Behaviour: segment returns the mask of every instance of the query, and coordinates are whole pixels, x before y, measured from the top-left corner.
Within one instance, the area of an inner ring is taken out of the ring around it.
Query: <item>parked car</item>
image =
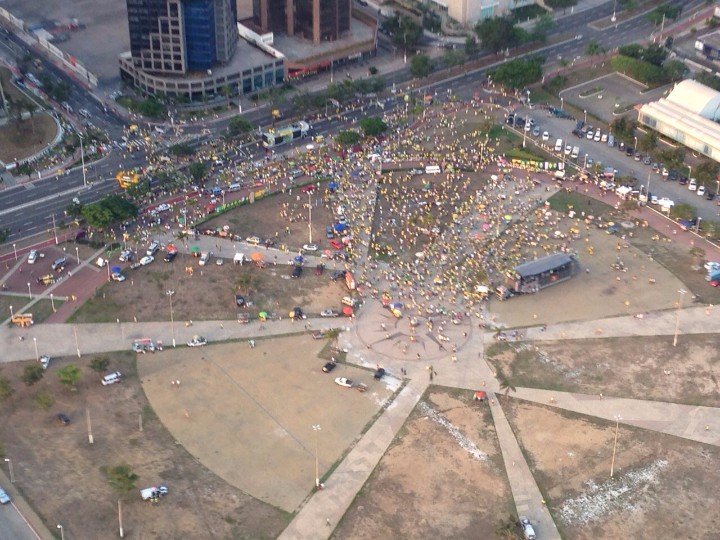
[[[382,367],[378,367],[374,373],[373,377],[375,378],[373,379],[379,380],[386,374],[386,370]]]
[[[174,252],[167,253],[164,258],[164,262],[169,263],[173,261],[177,256],[178,252],[176,251],[172,251]]]
[[[27,264],[34,264],[37,260],[39,256],[39,254],[37,250],[31,250],[29,254],[27,262],[29,263]]]
[[[191,339],[191,340],[187,342],[187,346],[190,347],[198,347],[203,346],[207,344],[207,339],[202,336],[196,335]]]
[[[153,241],[149,246],[146,253],[147,256],[152,256],[159,250],[160,246],[159,242],[157,241]]]
[[[314,252],[318,251],[319,248],[318,248],[317,244],[304,244],[302,250],[308,252]]]
[[[66,414],[62,413],[58,413],[56,417],[58,422],[63,426],[67,425],[71,422],[69,417]]]
[[[542,135],[542,140],[544,141],[548,141],[549,139],[549,133],[548,131],[544,131]]]
[[[338,310],[332,309],[326,309],[320,312],[321,317],[326,317],[324,318],[333,317],[338,317],[340,313],[339,312]]]
[[[11,500],[7,493],[1,488],[0,489],[0,504],[6,504],[10,503]]]
[[[126,276],[125,276],[121,273],[117,272],[113,272],[111,276],[112,280],[119,282],[122,282],[126,280]]]
[[[527,517],[520,517],[519,523],[525,540],[536,540],[536,535],[534,529],[531,524]]]
[[[154,257],[149,255],[144,257],[139,261],[139,262],[141,266],[145,266],[150,264],[154,261]]]
[[[353,384],[353,381],[347,378],[343,377],[339,377],[334,380],[336,384],[346,388],[352,388]]]
[[[157,501],[161,497],[166,496],[169,492],[167,486],[163,485],[159,485],[161,486],[146,488],[140,490],[142,500],[148,500]]]
[[[696,179],[692,178],[691,178],[688,185],[688,189],[691,191],[696,191],[697,189],[697,183]]]
[[[341,242],[336,239],[332,239],[329,243],[334,249],[338,250],[342,250],[344,247],[345,246]]]
[[[39,361],[44,369],[48,369],[49,365],[50,365],[51,359],[49,356],[45,355],[39,357]]]
[[[114,384],[122,382],[122,376],[121,372],[117,371],[107,375],[101,380],[101,384],[105,386]]]
[[[132,261],[133,257],[133,253],[129,250],[126,250],[122,251],[119,257],[119,261],[122,262],[127,262]]]
[[[247,237],[245,241],[249,244],[252,245],[258,246],[261,242],[260,238],[256,236],[249,236],[251,237]]]
[[[701,197],[705,196],[706,192],[706,190],[705,186],[699,186],[697,189],[697,190],[696,194]]]
[[[335,369],[336,365],[337,365],[335,361],[329,361],[323,366],[322,371],[326,373],[329,373]]]
[[[301,277],[302,273],[302,267],[300,266],[294,266],[292,271],[291,274],[291,278],[295,278],[296,279]]]

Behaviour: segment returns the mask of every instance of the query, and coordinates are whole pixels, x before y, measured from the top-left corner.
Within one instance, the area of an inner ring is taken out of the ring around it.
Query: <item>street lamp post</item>
[[[60,530],[61,540],[64,540],[64,533],[63,526],[59,524],[58,523],[57,528]]]
[[[11,304],[9,307],[11,318],[11,322],[13,318],[14,316],[13,311],[13,307]]]
[[[31,283],[29,282],[27,283],[29,294],[29,299],[32,300]]]
[[[82,134],[78,133],[79,139],[80,139],[81,159],[81,163],[83,178],[83,182],[84,186],[87,186],[86,173],[84,157],[84,150],[83,139],[84,141]]]
[[[77,264],[80,265],[79,252],[79,247],[76,246],[76,252]]]
[[[587,110],[582,111],[584,112],[584,122],[586,125],[587,121]]]
[[[564,98],[562,97],[560,97],[561,105],[561,110],[565,110],[563,109],[564,107]]]
[[[315,484],[316,488],[320,488],[319,472],[319,468],[318,445],[318,434],[322,427],[318,424],[312,426],[312,428],[315,433]]]
[[[18,258],[17,251],[16,247],[16,244],[14,243],[13,242],[14,257],[17,262]]]
[[[680,321],[680,311],[682,306],[682,302],[683,296],[687,292],[683,289],[678,290],[679,295],[677,303],[676,316],[676,322],[674,335],[673,342],[673,346],[676,347],[677,345],[679,331]]]
[[[37,338],[35,337],[33,337],[34,346],[36,358],[36,361],[39,361],[39,356],[37,342]]]
[[[172,298],[175,292],[174,290],[169,290],[165,293],[169,298],[170,304],[171,326],[172,342],[174,349],[176,346],[176,342],[174,326],[174,314],[173,307]]]
[[[622,418],[618,415],[615,416],[616,422],[616,428],[614,437],[614,441],[612,457],[611,464],[611,470],[610,477],[612,478],[614,474],[614,464],[615,460],[617,443],[619,427],[619,420]]]
[[[309,244],[312,244],[312,199],[311,201],[312,193],[308,191],[308,199],[309,205],[308,203],[309,213],[309,223],[308,227],[309,239]]]
[[[10,478],[11,483],[15,484],[15,480],[13,468],[11,459],[7,458],[5,458],[5,462],[8,463]]]
[[[50,293],[51,305],[53,312],[56,312],[56,309],[54,303],[54,297],[53,293]]]
[[[617,0],[614,0],[613,13],[611,18],[611,22],[615,23],[617,19],[616,16],[616,6]]]

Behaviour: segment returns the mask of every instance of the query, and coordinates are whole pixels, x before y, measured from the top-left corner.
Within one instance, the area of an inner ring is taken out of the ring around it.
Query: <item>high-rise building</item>
[[[255,47],[239,39],[236,0],[126,0],[127,4],[131,51],[119,55],[121,77],[149,94],[162,93],[169,96],[185,96],[192,100],[214,96],[219,94],[248,93],[281,83],[284,78],[284,57],[279,52]],[[235,54],[240,45],[244,51]]]
[[[235,0],[127,0],[128,17],[132,59],[136,66],[147,72],[169,74],[181,74],[191,71],[204,71],[212,68],[215,64],[229,61],[235,50],[238,40],[236,6]]]
[[[253,22],[264,32],[271,32],[284,33],[290,36],[296,36],[311,40],[315,43],[326,41],[334,41],[343,37],[350,30],[351,0],[253,0]]]

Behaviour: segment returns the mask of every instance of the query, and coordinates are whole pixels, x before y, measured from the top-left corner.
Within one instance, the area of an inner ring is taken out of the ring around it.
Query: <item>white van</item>
[[[201,266],[206,266],[209,261],[212,254],[212,252],[203,252],[200,257],[199,264]]]
[[[438,174],[441,172],[441,168],[437,165],[430,165],[425,167],[425,173],[428,174]]]
[[[571,158],[576,159],[578,158],[580,151],[579,147],[578,146],[574,146],[571,154]]]
[[[146,252],[147,257],[148,256],[153,256],[159,249],[160,245],[158,241],[153,241],[149,246]]]
[[[235,192],[240,190],[242,186],[238,183],[232,183],[234,184],[230,184],[227,189],[228,192]]]
[[[122,380],[122,374],[118,371],[105,376],[101,381],[102,385],[106,386],[121,382]]]
[[[561,152],[563,149],[563,140],[559,138],[559,139],[556,140],[555,147],[555,152]]]

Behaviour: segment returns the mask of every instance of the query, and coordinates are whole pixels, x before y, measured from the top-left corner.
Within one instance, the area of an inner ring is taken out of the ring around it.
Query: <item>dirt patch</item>
[[[254,203],[243,206],[228,212],[199,226],[200,230],[229,226],[229,232],[244,239],[251,236],[257,236],[262,239],[271,238],[279,244],[285,244],[291,251],[296,251],[309,242],[309,219],[308,204],[312,202],[312,241],[323,249],[330,249],[325,232],[326,227],[333,225],[333,214],[329,207],[330,201],[324,192],[326,183],[322,183],[322,188],[309,196],[299,188],[271,195]]]
[[[315,439],[312,424],[320,424],[323,429],[319,435],[318,446],[321,477],[337,462],[393,392],[399,383],[390,378],[381,382],[373,381],[372,372],[341,363],[330,375],[320,371],[324,362],[316,357],[324,343],[304,335],[270,340],[258,340],[255,348],[236,343],[211,346],[201,350],[179,349],[138,359],[138,368],[144,388],[157,414],[176,439],[204,464],[227,481],[262,500],[290,512],[295,510],[313,488],[315,475]],[[334,384],[334,377],[347,377],[370,387],[363,393]],[[180,379],[180,387],[169,382]]]
[[[128,463],[138,475],[137,489],[130,492],[123,507],[125,538],[273,538],[286,526],[289,516],[233,487],[200,464],[179,445],[154,414],[135,374],[135,357],[131,352],[103,355],[110,359],[109,369],[121,371],[126,377],[122,384],[105,387],[100,384],[100,375],[89,369],[90,357],[54,360],[42,381],[31,387],[25,386],[18,380],[26,363],[7,364],[2,367],[2,375],[11,380],[15,393],[9,400],[0,404],[0,435],[6,455],[12,459],[18,486],[52,531],[57,523],[63,523],[65,534],[77,538],[112,538],[117,536],[117,496],[109,486],[100,467]],[[83,377],[75,394],[60,387],[56,373],[59,368],[71,362],[81,367]],[[159,484],[167,484],[171,493],[156,505],[141,500],[138,489]],[[48,410],[41,410],[34,404],[34,397],[42,392],[51,395],[55,400]],[[85,420],[86,409],[91,415],[94,444],[89,446]],[[71,424],[62,427],[54,418],[61,411],[70,417]],[[142,417],[142,432],[138,427]]]
[[[560,531],[566,538],[704,538],[714,536],[719,520],[713,509],[718,505],[716,463],[720,454],[717,448],[654,432],[623,426],[619,427],[613,479],[610,472],[615,431],[614,423],[512,399],[502,401],[502,405],[525,453],[544,497]]]
[[[173,312],[176,321],[233,319],[242,311],[254,317],[263,310],[285,316],[294,306],[301,306],[307,313],[317,314],[325,308],[339,307],[344,285],[339,282],[331,282],[329,272],[317,277],[312,269],[307,268],[300,279],[290,279],[291,268],[287,265],[270,265],[263,270],[249,264],[240,266],[226,262],[221,266],[212,263],[204,267],[199,267],[196,258],[181,254],[170,264],[164,263],[160,258],[149,266],[127,271],[127,280],[121,283],[111,282],[100,288],[95,295],[72,316],[72,322],[113,322],[118,318],[122,321],[150,321],[170,319],[170,300],[166,291],[173,290]],[[253,305],[238,309],[235,300],[235,293],[243,295]],[[193,268],[192,275],[187,272],[187,268]]]
[[[718,375],[720,364],[720,335],[684,335],[675,348],[671,346],[672,337],[649,337],[615,338],[528,343],[496,344],[487,349],[487,357],[494,367],[508,373],[515,386],[552,389],[562,391],[665,401],[708,406],[720,406]]]
[[[17,160],[21,160],[42,150],[53,140],[57,132],[57,127],[53,118],[45,113],[35,113],[32,117],[19,122],[11,121],[0,127],[0,161],[11,163]]]
[[[435,387],[430,389],[413,412],[344,517],[334,533],[334,538],[493,538],[500,521],[515,512],[489,408],[471,401],[470,393]]]

